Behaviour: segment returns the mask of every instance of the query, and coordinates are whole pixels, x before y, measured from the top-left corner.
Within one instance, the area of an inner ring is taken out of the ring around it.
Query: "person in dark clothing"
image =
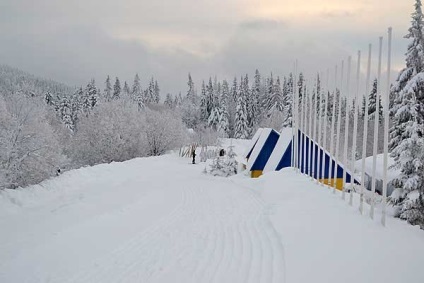
[[[196,155],[195,150],[194,148],[192,151],[192,164],[195,164],[195,159]]]

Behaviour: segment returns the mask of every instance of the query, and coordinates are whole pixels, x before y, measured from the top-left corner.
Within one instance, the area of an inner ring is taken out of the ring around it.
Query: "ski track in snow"
[[[117,243],[106,254],[100,255],[90,264],[76,270],[71,274],[58,270],[49,276],[48,282],[203,282],[285,282],[284,251],[279,237],[267,215],[268,207],[254,192],[227,179],[202,175],[197,167],[192,173],[198,175],[181,183],[184,187],[180,188],[181,198],[173,211],[150,227],[144,229],[124,242]],[[164,171],[164,176],[172,174]],[[205,184],[201,188],[198,184]],[[45,279],[39,278],[42,283]]]
[[[181,205],[171,214],[158,224],[122,246],[72,278],[68,282],[169,282],[176,279],[192,282],[282,282],[284,265],[282,259],[282,250],[277,236],[270,226],[272,225],[264,214],[265,210],[264,205],[253,195],[227,185],[223,182],[218,187],[205,189],[190,187],[184,190]],[[241,243],[241,249],[236,249],[235,242]],[[274,253],[280,254],[274,258]]]

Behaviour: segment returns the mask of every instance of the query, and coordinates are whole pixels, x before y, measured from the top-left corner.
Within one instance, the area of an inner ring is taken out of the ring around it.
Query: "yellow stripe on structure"
[[[319,179],[319,183],[320,182],[333,188],[335,183],[336,189],[341,191],[343,187],[343,178],[338,178],[336,179]]]
[[[256,178],[260,177],[263,173],[263,171],[261,170],[252,170],[251,173],[251,178]]]

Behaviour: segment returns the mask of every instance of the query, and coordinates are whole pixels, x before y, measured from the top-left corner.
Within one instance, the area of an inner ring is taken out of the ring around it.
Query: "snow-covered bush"
[[[214,176],[218,176],[227,177],[237,174],[238,163],[237,162],[234,157],[226,156],[221,157],[219,156],[215,158],[210,166],[210,169],[208,173]]]
[[[129,101],[121,99],[102,103],[87,117],[80,120],[77,131],[70,142],[68,153],[77,166],[92,165],[100,163],[107,163],[113,161],[122,161],[141,156],[146,156],[148,152],[144,132],[146,125],[145,115],[139,111],[137,105],[129,103]]]
[[[18,95],[8,96],[0,96],[0,188],[15,188],[19,186],[24,186],[37,183],[55,174],[57,169],[60,168],[64,160],[60,144],[50,123],[49,113],[44,105],[43,106],[39,100]]]

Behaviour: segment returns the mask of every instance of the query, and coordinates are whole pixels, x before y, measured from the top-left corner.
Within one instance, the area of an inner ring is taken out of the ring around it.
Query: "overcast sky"
[[[257,67],[263,74],[272,72],[280,76],[285,75],[293,69],[293,62],[297,57],[301,69],[312,73],[332,68],[349,55],[355,56],[358,49],[366,51],[368,43],[373,43],[376,49],[379,35],[386,35],[387,27],[394,27],[394,70],[400,69],[404,63],[404,55],[408,41],[403,38],[409,26],[414,0],[219,0],[61,0],[0,0],[0,64],[7,64],[38,75],[73,85],[85,84],[93,77],[103,90],[106,75],[132,82],[135,73],[139,72],[144,84],[152,74],[159,82],[163,94],[167,92],[176,93],[186,91],[187,72],[191,72],[198,89],[201,80],[217,74],[218,79],[229,78],[247,73],[252,74]]]

